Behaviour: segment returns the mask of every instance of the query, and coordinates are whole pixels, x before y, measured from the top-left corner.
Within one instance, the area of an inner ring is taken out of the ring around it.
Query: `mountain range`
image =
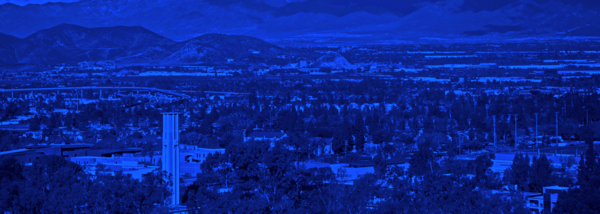
[[[110,27],[89,28],[70,24],[61,24],[56,26],[38,31],[22,39],[4,34],[0,34],[0,64],[17,63],[63,63],[89,61],[112,60],[122,63],[142,63],[163,64],[213,62],[220,63],[225,62],[228,58],[235,59],[241,59],[249,57],[256,58],[272,58],[289,52],[277,46],[256,38],[247,36],[216,34],[205,34],[179,43],[139,26],[129,27],[122,26]]]
[[[356,0],[82,0],[77,2],[65,3],[47,3],[42,5],[32,4],[21,6],[8,3],[0,6],[0,32],[19,37],[26,37],[40,30],[66,23],[92,28],[118,26],[140,26],[176,41],[185,41],[209,33],[217,33],[247,35],[265,39],[275,39],[295,37],[310,37],[335,34],[386,39],[416,39],[424,37],[459,38],[506,38],[540,36],[599,36],[600,1],[586,0],[495,0],[491,1],[479,0]]]

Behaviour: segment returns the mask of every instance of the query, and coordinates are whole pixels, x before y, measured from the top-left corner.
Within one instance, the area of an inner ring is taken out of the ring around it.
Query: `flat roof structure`
[[[17,150],[12,150],[0,152],[0,155],[4,155],[13,154],[25,152],[30,150],[28,149],[15,149]]]

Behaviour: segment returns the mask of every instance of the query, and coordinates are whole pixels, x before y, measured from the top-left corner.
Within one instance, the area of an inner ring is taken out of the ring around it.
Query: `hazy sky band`
[[[32,4],[43,4],[49,2],[75,2],[79,0],[0,0],[0,4],[9,3],[10,3],[23,6],[23,5]]]

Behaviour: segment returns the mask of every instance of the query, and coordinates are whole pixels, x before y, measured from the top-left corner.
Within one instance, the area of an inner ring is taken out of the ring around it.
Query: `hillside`
[[[21,62],[29,63],[32,62],[77,62],[81,61],[110,60],[132,61],[161,59],[168,55],[170,47],[177,43],[141,27],[123,27],[123,26],[103,28],[87,28],[75,25],[66,24],[62,24],[51,28],[41,30],[23,39],[17,46],[17,51]]]
[[[319,58],[313,65],[313,66],[320,67],[335,68],[342,69],[340,68],[349,69],[353,68],[353,67],[343,56],[336,52],[329,52]]]
[[[176,51],[165,60],[167,62],[175,62],[184,63],[225,61],[228,58],[241,58],[249,56],[258,57],[274,57],[285,52],[279,47],[254,37],[218,34],[207,34],[181,43],[177,45]]]
[[[90,28],[69,24],[62,24],[50,28],[38,31],[22,39],[0,33],[0,55],[2,59],[1,63],[56,63],[90,61],[111,60],[127,63],[186,63],[207,62],[222,63],[230,59],[240,59],[248,57],[257,58],[271,58],[287,52],[279,47],[254,37],[218,34],[207,34],[182,42],[176,42],[139,26],[129,27],[122,26],[110,27]]]
[[[20,40],[19,38],[12,36],[0,33],[0,64],[9,63],[17,63],[18,61],[13,45],[18,43]]]

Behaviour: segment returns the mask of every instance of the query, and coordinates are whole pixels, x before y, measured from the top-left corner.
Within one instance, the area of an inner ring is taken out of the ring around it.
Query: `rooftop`
[[[544,187],[544,189],[548,189],[561,190],[568,190],[569,188],[569,187],[553,186],[547,186],[549,187]]]
[[[12,150],[0,152],[0,155],[4,155],[18,153],[22,152],[29,151],[29,149],[15,149],[17,150]]]
[[[276,137],[279,138],[284,136],[286,134],[279,132],[253,132],[247,137],[259,137],[272,138]]]
[[[25,146],[25,148],[30,149],[37,149],[53,147],[60,147],[66,149],[72,149],[85,148],[89,148],[95,146],[92,144],[52,144],[48,145],[29,145]]]

